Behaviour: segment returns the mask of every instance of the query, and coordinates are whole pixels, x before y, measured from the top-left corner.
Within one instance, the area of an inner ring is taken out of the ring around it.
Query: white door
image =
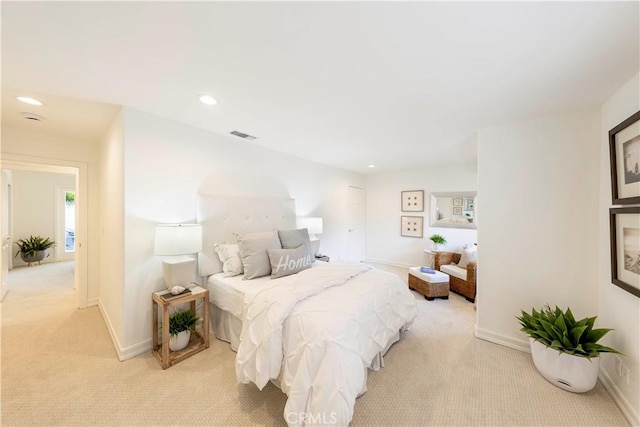
[[[357,262],[364,261],[365,255],[365,191],[361,188],[350,186],[348,190],[348,223],[347,246],[347,260]]]

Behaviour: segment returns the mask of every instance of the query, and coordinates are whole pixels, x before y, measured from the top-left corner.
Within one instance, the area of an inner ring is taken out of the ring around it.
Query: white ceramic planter
[[[565,390],[577,393],[582,393],[593,389],[597,381],[600,358],[598,357],[588,359],[584,357],[576,356],[562,353],[530,338],[531,351],[534,363],[536,367],[543,377],[553,384]]]
[[[184,349],[188,344],[190,340],[191,332],[188,330],[177,333],[177,335],[171,335],[169,341],[169,347],[171,351],[178,351]]]

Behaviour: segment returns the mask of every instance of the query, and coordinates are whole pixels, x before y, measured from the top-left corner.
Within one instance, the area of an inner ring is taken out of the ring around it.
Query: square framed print
[[[623,208],[610,208],[610,233],[611,255],[611,279],[613,284],[640,298],[640,207],[627,207]]]
[[[458,206],[462,207],[463,203],[463,198],[453,198],[452,201],[452,206],[456,207]]]
[[[408,237],[423,238],[423,217],[419,216],[401,216],[401,236]]]
[[[460,206],[454,206],[456,207],[452,207],[452,214],[455,215],[462,215],[462,207]]]
[[[640,203],[640,110],[609,131],[609,142],[612,196],[612,202],[614,205],[619,204],[635,204]]]
[[[413,190],[411,191],[402,191],[401,194],[402,212],[423,212],[424,208],[424,190]]]
[[[467,211],[472,211],[474,208],[474,199],[472,198],[466,198],[468,199],[464,199],[465,203],[464,210]]]

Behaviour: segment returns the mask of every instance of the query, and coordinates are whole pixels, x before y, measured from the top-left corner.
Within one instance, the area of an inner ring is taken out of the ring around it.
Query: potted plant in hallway
[[[195,328],[199,319],[190,309],[185,311],[177,312],[172,315],[169,320],[170,337],[169,342],[169,347],[171,351],[177,351],[181,350],[187,346],[190,340],[192,332],[195,332]]]
[[[534,364],[544,378],[553,384],[561,388],[572,392],[581,393],[591,390],[596,384],[601,353],[611,353],[622,354],[613,348],[596,343],[612,329],[594,329],[596,317],[588,317],[576,321],[569,307],[564,312],[556,306],[553,310],[547,305],[538,312],[534,307],[531,313],[521,311],[522,315],[517,318],[522,326],[521,331],[525,332],[530,338],[531,351]]]
[[[436,251],[441,251],[444,244],[446,244],[446,240],[443,236],[438,234],[434,234],[429,238],[433,243],[433,250]]]
[[[31,236],[26,239],[20,239],[16,242],[15,242],[18,247],[18,251],[16,252],[15,257],[20,255],[22,260],[30,265],[35,262],[40,263],[44,258],[48,257],[47,250],[55,245],[56,243],[48,238],[44,238],[40,236]]]

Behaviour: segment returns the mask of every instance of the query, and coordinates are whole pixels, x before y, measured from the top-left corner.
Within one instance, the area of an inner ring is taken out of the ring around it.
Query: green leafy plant
[[[195,328],[197,323],[199,319],[190,309],[185,311],[177,312],[172,315],[169,320],[169,329],[170,335],[176,335],[181,332],[188,330],[195,333]]]
[[[44,238],[40,236],[31,236],[26,239],[20,239],[14,243],[18,246],[18,250],[15,255],[16,258],[21,253],[24,257],[33,256],[39,251],[45,250],[55,246],[56,243],[48,238]]]
[[[439,244],[446,244],[446,240],[443,236],[438,234],[431,235],[429,239],[434,242],[432,243]]]
[[[538,312],[534,307],[531,314],[521,310],[522,316],[516,316],[522,326],[521,330],[537,341],[547,346],[564,353],[588,358],[598,357],[600,353],[612,353],[621,354],[620,351],[596,343],[612,329],[594,329],[596,317],[589,317],[576,321],[569,307],[564,312],[556,306],[553,310],[547,305]]]

